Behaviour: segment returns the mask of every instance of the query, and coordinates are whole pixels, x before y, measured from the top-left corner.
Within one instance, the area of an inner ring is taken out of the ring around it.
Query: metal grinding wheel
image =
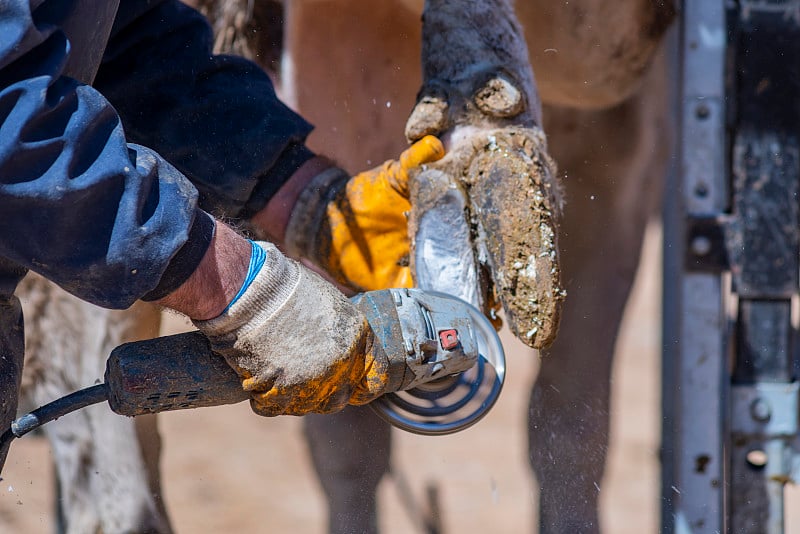
[[[425,435],[445,435],[463,430],[473,425],[488,413],[500,395],[505,378],[505,355],[498,335],[489,320],[477,309],[450,295],[427,291],[436,296],[457,301],[467,309],[471,322],[471,333],[477,343],[479,356],[475,365],[465,371],[428,382],[409,390],[386,394],[370,404],[379,416],[394,426],[413,433]]]

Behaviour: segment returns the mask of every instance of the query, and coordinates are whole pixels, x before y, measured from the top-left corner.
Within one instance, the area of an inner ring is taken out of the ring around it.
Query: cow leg
[[[545,108],[545,122],[552,151],[563,174],[567,201],[561,229],[562,265],[568,293],[562,317],[561,332],[551,349],[542,355],[542,364],[530,399],[530,460],[540,486],[540,533],[599,532],[598,504],[608,444],[610,379],[613,350],[621,318],[638,263],[643,232],[659,194],[669,142],[664,62],[659,58],[638,94],[610,110],[597,111]]]
[[[359,171],[397,156],[407,145],[403,135],[404,125],[420,83],[420,15],[397,1],[348,0],[324,1],[294,0],[285,4],[284,49],[281,80],[283,97],[317,127],[308,140],[312,148],[335,159],[340,165],[352,171]],[[329,510],[329,529],[331,533],[377,532],[376,487],[389,466],[390,428],[367,408],[348,408],[343,413],[331,416],[309,416],[305,418],[305,432],[314,466],[326,496]]]
[[[311,415],[304,418],[304,429],[315,469],[328,502],[329,514],[329,532],[333,534],[377,533],[376,493],[378,484],[389,468],[390,444],[390,427],[375,415],[369,407],[349,407],[340,413],[332,415]]]
[[[61,530],[68,533],[97,532],[108,534],[127,532],[171,533],[158,486],[157,467],[158,436],[153,419],[141,420],[121,417],[111,412],[106,404],[98,404],[68,415],[43,427],[44,432],[52,446],[58,484]],[[26,370],[22,384],[23,397],[28,405],[40,405],[80,388],[92,385],[103,378],[106,357],[120,343],[157,335],[160,315],[155,308],[140,303],[126,311],[104,310],[80,301],[40,278],[28,276],[19,287],[26,318]]]

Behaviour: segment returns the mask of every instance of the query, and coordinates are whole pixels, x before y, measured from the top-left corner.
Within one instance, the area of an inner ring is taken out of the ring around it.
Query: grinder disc
[[[495,403],[501,392],[505,375],[505,357],[502,345],[495,329],[486,317],[474,307],[470,306],[469,313],[479,350],[479,358],[475,365],[466,371],[429,382],[413,389],[386,394],[370,403],[379,416],[394,426],[413,433],[425,435],[444,435],[454,433],[468,428],[485,416]],[[444,293],[428,292],[442,297],[454,298]]]

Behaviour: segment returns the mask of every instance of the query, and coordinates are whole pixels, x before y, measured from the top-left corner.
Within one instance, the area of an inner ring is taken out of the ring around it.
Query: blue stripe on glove
[[[224,313],[244,294],[251,284],[262,267],[266,259],[266,251],[256,243],[249,239],[251,246],[251,256],[246,277],[240,289],[231,301],[221,313]]]

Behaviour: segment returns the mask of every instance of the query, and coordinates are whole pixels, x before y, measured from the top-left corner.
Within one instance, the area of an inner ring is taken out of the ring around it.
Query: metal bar
[[[691,215],[717,214],[725,208],[728,202],[728,184],[724,177],[725,161],[725,123],[724,116],[725,86],[724,73],[726,42],[726,24],[725,11],[722,0],[685,0],[683,9],[682,68],[681,103],[682,107],[680,145],[684,192],[684,201],[686,212]]]
[[[702,255],[702,246],[692,247],[686,243],[686,221],[691,217],[721,218],[725,213],[729,197],[725,160],[725,83],[726,19],[723,1],[687,0],[683,4],[680,41],[681,63],[679,98],[679,164],[677,185],[666,193],[675,197],[670,206],[680,215],[665,218],[665,234],[671,236],[671,248],[665,252],[665,268],[663,408],[665,416],[662,438],[662,531],[684,534],[725,532],[724,474],[727,461],[724,454],[726,322],[723,283],[720,272],[707,266],[694,270],[686,254]]]
[[[791,335],[791,302],[787,300],[751,300],[739,299],[735,363],[732,375],[733,384],[750,384],[756,382],[790,382],[792,375],[792,368],[789,350]]]
[[[798,471],[797,440],[798,401],[793,342],[797,335],[792,326],[791,301],[797,295],[800,267],[800,179],[800,65],[786,59],[800,55],[800,3],[796,0],[740,0],[736,2],[685,0],[683,9],[680,152],[681,190],[672,206],[681,216],[666,219],[674,228],[665,231],[678,246],[667,252],[682,259],[665,263],[665,292],[664,435],[663,530],[682,533],[721,532],[777,534],[783,532],[783,485]],[[725,366],[729,345],[726,304],[735,293],[738,303],[734,322],[736,335],[730,372]],[[731,288],[724,287],[722,273],[730,270]]]
[[[675,467],[671,488],[675,519],[675,533],[714,533],[723,531],[724,511],[724,472],[726,462],[723,449],[725,430],[723,426],[724,403],[723,389],[725,340],[722,334],[725,330],[725,318],[722,312],[722,285],[720,277],[706,274],[686,274],[682,281],[683,318],[680,333],[681,348],[677,362],[677,381],[676,430],[672,438],[674,442]]]

